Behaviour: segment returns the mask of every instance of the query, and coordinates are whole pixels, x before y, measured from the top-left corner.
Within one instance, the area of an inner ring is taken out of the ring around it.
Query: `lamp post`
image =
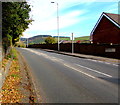
[[[30,38],[27,38],[27,48],[28,46],[28,39]]]
[[[59,14],[58,7],[58,3],[54,2],[50,2],[52,3],[56,3],[57,5],[57,28],[58,40],[58,52],[60,50],[59,43]]]

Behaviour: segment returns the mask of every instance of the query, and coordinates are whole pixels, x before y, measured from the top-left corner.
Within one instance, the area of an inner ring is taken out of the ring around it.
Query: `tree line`
[[[2,2],[2,41],[3,49],[6,51],[8,47],[13,46],[14,46],[17,41],[19,40],[20,36],[22,36],[22,34],[28,27],[28,26],[32,21],[32,19],[30,19],[30,15],[29,14],[31,10],[30,5],[26,2]]]

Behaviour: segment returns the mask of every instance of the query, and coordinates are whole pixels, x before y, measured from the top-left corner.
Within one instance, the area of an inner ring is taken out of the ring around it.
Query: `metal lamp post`
[[[28,39],[30,38],[27,38],[27,48],[28,46]]]
[[[52,3],[56,3],[57,5],[57,28],[58,40],[58,52],[60,50],[59,43],[59,14],[58,7],[58,3],[54,2],[50,2]]]

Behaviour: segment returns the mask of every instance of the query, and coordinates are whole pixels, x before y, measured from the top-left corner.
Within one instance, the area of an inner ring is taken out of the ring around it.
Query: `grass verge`
[[[21,93],[19,89],[19,85],[21,80],[20,73],[20,69],[18,61],[17,52],[15,48],[12,48],[9,55],[4,60],[3,59],[4,63],[2,63],[2,67],[5,67],[5,65],[8,59],[11,58],[11,54],[13,57],[12,64],[11,64],[8,75],[7,76],[2,87],[1,93],[2,95],[1,102],[4,103],[19,103],[21,98],[24,97]]]

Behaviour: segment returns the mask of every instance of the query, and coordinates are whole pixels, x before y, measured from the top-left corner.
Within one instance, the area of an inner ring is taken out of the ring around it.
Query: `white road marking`
[[[36,54],[41,56],[44,56],[45,58],[48,58],[51,59],[51,57],[47,55],[48,54],[40,53],[41,52],[35,51],[31,49],[26,49],[26,48],[23,49],[30,51]],[[112,63],[104,62],[104,61],[93,60],[93,59],[86,59],[86,60],[89,60],[94,62],[100,62],[100,63],[109,64],[109,65],[119,66],[117,64],[111,64]],[[54,57],[55,59],[54,60],[58,61],[61,60],[61,61],[64,61],[63,59],[59,59],[59,58]],[[52,59],[53,60],[53,59]]]
[[[120,65],[114,64],[112,65],[117,66],[118,66]]]
[[[118,66],[118,64],[114,64],[109,62],[101,61],[98,60],[86,59],[87,60],[95,62],[97,62],[110,65],[117,66]]]
[[[53,61],[63,62],[64,60],[56,57],[50,56],[49,56],[46,54],[36,51],[35,51],[31,49],[25,49],[32,52],[36,54],[44,57]]]
[[[81,65],[77,64],[74,65],[76,65],[86,69],[100,74],[104,75],[108,77],[113,77],[111,75],[101,72],[95,70]]]
[[[110,64],[112,63],[105,62],[105,64]]]
[[[107,63],[102,61],[101,61],[97,61],[101,63]]]
[[[68,65],[66,64],[63,65],[74,70],[83,74],[92,78],[97,78],[91,75],[81,71]]]
[[[64,61],[64,60],[59,58],[60,61]]]

